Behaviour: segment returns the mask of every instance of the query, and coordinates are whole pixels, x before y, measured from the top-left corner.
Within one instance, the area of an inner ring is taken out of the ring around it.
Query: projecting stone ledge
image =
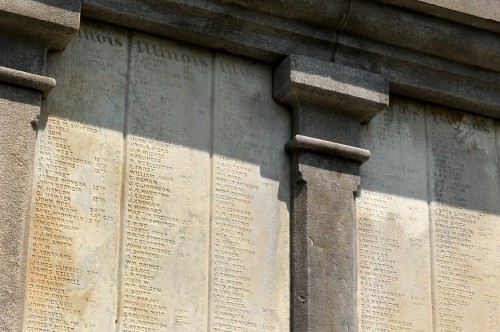
[[[312,107],[328,108],[328,111],[334,111],[358,119],[363,123],[369,122],[374,116],[385,109],[389,102],[389,86],[383,77],[373,73],[329,62],[320,61],[306,56],[292,55],[284,60],[275,71],[274,80],[274,96],[277,101],[294,107],[298,104],[305,105]]]
[[[292,153],[298,151],[308,151],[331,156],[362,163],[366,162],[370,157],[370,152],[367,150],[350,146],[327,141],[301,135],[296,135],[285,147],[288,153]]]

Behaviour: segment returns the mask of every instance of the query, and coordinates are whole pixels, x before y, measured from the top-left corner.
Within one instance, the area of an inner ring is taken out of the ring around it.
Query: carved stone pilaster
[[[274,75],[274,96],[280,102],[290,107],[293,115],[293,138],[285,147],[292,155],[292,265],[291,269],[292,331],[357,331],[356,296],[355,195],[359,185],[359,166],[369,158],[369,151],[359,148],[359,137],[361,125],[386,108],[389,100],[387,83],[380,76],[367,72],[302,56],[289,56],[276,70]]]
[[[55,86],[55,80],[44,76],[46,54],[49,49],[62,49],[70,40],[79,27],[79,18],[80,2],[72,0],[14,0],[0,1],[0,227],[0,331],[13,332],[21,331],[24,303],[30,204],[31,200],[33,165],[37,120],[41,105],[41,98]]]

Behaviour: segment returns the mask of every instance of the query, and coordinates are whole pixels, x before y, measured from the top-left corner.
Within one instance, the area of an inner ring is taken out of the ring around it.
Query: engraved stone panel
[[[110,331],[114,329],[115,314],[117,302],[117,250],[119,238],[120,205],[119,201],[122,175],[122,133],[124,113],[127,60],[127,36],[121,31],[102,26],[88,25],[81,29],[78,36],[67,48],[67,52],[54,54],[47,71],[58,78],[58,85],[47,101],[39,123],[34,182],[25,315],[24,320],[24,331]]]
[[[288,111],[278,106],[271,97],[272,72],[270,67],[145,35],[84,22],[77,38],[66,50],[51,57],[49,74],[57,78],[58,87],[48,98],[41,119],[37,150],[30,246],[29,272],[24,331],[285,331],[289,329],[289,164],[283,147],[290,137],[290,121]]]
[[[210,166],[211,130],[210,109],[212,74],[210,52],[186,47],[159,39],[134,33],[132,40],[126,135],[127,139],[124,202],[124,220],[122,262],[121,317],[120,321],[121,331],[203,331],[207,325],[209,220],[210,208]]]
[[[393,99],[390,110],[372,121],[363,134],[363,145],[372,151],[373,157],[362,169],[362,192],[357,201],[359,316],[360,331],[498,331],[500,327],[500,207],[498,203],[500,184],[498,169],[498,125],[491,119],[433,106]]]
[[[436,107],[429,111],[427,124],[428,132],[430,191],[430,200],[432,267],[436,331],[499,331],[500,325],[500,209],[499,203],[500,187],[498,168],[498,152],[495,139],[495,129],[493,120],[449,110],[440,109]]]
[[[211,266],[210,287],[210,331],[287,331],[289,324],[289,262],[289,219],[287,205],[289,201],[289,176],[287,160],[283,147],[290,138],[290,122],[288,112],[274,103],[268,103],[272,98],[270,67],[231,57],[217,54],[215,58],[214,85],[214,118],[212,198],[211,250],[210,255]]]
[[[373,157],[361,167],[361,195],[357,199],[358,308],[359,326],[360,331],[432,331],[432,318],[427,190],[426,153],[424,114],[415,106],[405,101],[393,101],[389,110],[375,118],[364,129],[362,136],[362,146],[370,150]]]

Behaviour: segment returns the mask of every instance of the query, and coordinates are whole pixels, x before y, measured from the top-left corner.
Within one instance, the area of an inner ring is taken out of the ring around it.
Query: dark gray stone
[[[36,131],[34,127],[40,107],[40,93],[0,83],[0,212],[0,327],[0,331],[9,332],[21,332],[24,305],[25,285],[27,262],[27,250],[32,183],[33,165]]]
[[[274,86],[274,96],[279,102],[290,105],[299,103],[306,104],[310,107],[328,108],[337,113],[341,113],[358,119],[362,123],[367,122],[382,110],[388,106],[389,100],[388,94],[389,86],[381,76],[353,68],[332,63],[319,61],[310,57],[291,55],[285,61],[281,63],[275,71]]]
[[[358,148],[362,121],[366,122],[386,108],[389,102],[387,82],[378,75],[332,63],[319,61],[306,57],[293,55],[288,57],[275,69],[273,92],[276,99],[291,108],[293,133],[295,137],[287,145],[287,150],[293,154],[292,165],[292,223],[291,230],[292,265],[291,286],[292,310],[291,325],[293,331],[357,331],[355,232],[355,197],[359,182],[359,166],[369,158],[369,151]]]
[[[308,152],[300,152],[293,157],[292,208],[292,225],[291,229],[292,251],[291,297],[292,301],[291,323],[292,331],[302,332],[333,331],[357,331],[356,296],[354,209],[354,194],[359,183],[359,164],[355,162],[319,155]]]
[[[450,106],[455,108],[496,118],[500,118],[500,76],[495,72],[483,70],[477,67],[460,64],[395,46],[378,43],[350,35],[342,35],[334,55],[335,62],[346,66],[353,67],[379,74],[389,82],[391,94],[398,94],[421,100]]]
[[[24,87],[38,91],[45,95],[53,88],[54,88],[56,83],[55,79],[47,77],[16,70],[4,67],[0,67],[0,82],[8,83],[14,85]]]
[[[224,3],[233,4],[281,17],[306,23],[315,26],[321,26],[326,28],[330,28],[335,30],[339,28],[347,16],[349,9],[349,0],[285,0],[272,1],[266,0],[220,0]]]
[[[325,60],[330,59],[335,37],[331,30],[308,25],[237,6],[216,1],[197,1],[193,0],[181,1],[172,1],[158,0],[146,2],[138,0],[118,0],[114,1],[100,0],[82,0],[82,15],[87,17],[157,35],[232,53],[270,63],[281,61],[284,55],[292,53],[308,55]]]
[[[447,59],[496,71],[500,71],[500,44],[498,34],[488,31],[467,26],[453,22],[408,11],[401,11],[398,7],[386,6],[371,0],[352,0],[348,21],[343,28],[345,32],[360,36],[380,42],[398,46]]]
[[[0,2],[0,24],[2,33],[9,31],[21,38],[28,38],[34,42],[49,49],[63,49],[71,39],[77,31],[79,27],[80,9],[80,0],[19,0],[17,1],[4,1]]]

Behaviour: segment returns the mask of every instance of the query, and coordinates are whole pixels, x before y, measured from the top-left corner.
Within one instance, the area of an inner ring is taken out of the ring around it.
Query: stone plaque
[[[424,114],[414,105],[402,101],[392,102],[390,109],[377,117],[364,130],[362,136],[363,147],[371,150],[372,158],[361,169],[361,194],[357,201],[358,275],[358,314],[360,331],[431,331],[432,325],[429,238],[425,133]]]
[[[388,112],[374,119],[365,129],[363,137],[364,146],[372,151],[373,157],[362,169],[362,193],[357,202],[359,321],[361,331],[498,331],[500,327],[500,208],[498,202],[500,195],[500,183],[498,171],[498,125],[491,119],[450,110],[394,99]]]
[[[268,67],[232,57],[217,54],[215,58],[214,85],[214,117],[212,197],[211,253],[210,302],[210,331],[288,331],[289,281],[288,249],[289,228],[287,203],[289,199],[289,179],[287,159],[283,147],[290,138],[289,115],[275,104],[270,103],[272,88]]]
[[[84,22],[78,36],[65,51],[51,56],[49,74],[58,79],[58,88],[48,97],[41,119],[37,148],[24,331],[285,331],[289,329],[289,164],[283,147],[290,137],[289,112],[278,106],[271,97],[272,72],[270,67],[145,35]]]
[[[122,132],[124,115],[127,62],[127,37],[123,32],[101,26],[84,26],[65,52],[52,56],[49,62],[49,72],[57,73],[58,86],[47,101],[39,123],[34,183],[24,326],[24,331],[110,331],[114,329],[117,300],[117,249],[119,245],[120,225],[120,195],[122,176]]]
[[[433,108],[428,115],[428,146],[429,156],[431,239],[434,302],[436,331],[500,331],[500,208],[499,204],[500,190],[500,183],[498,171],[498,152],[495,139],[495,129],[493,120],[437,108]]]
[[[131,55],[126,134],[126,160],[124,202],[124,227],[121,269],[122,277],[120,331],[204,331],[207,323],[209,228],[210,206],[210,168],[212,55],[207,51],[201,51],[143,35],[133,34],[131,41]]]

